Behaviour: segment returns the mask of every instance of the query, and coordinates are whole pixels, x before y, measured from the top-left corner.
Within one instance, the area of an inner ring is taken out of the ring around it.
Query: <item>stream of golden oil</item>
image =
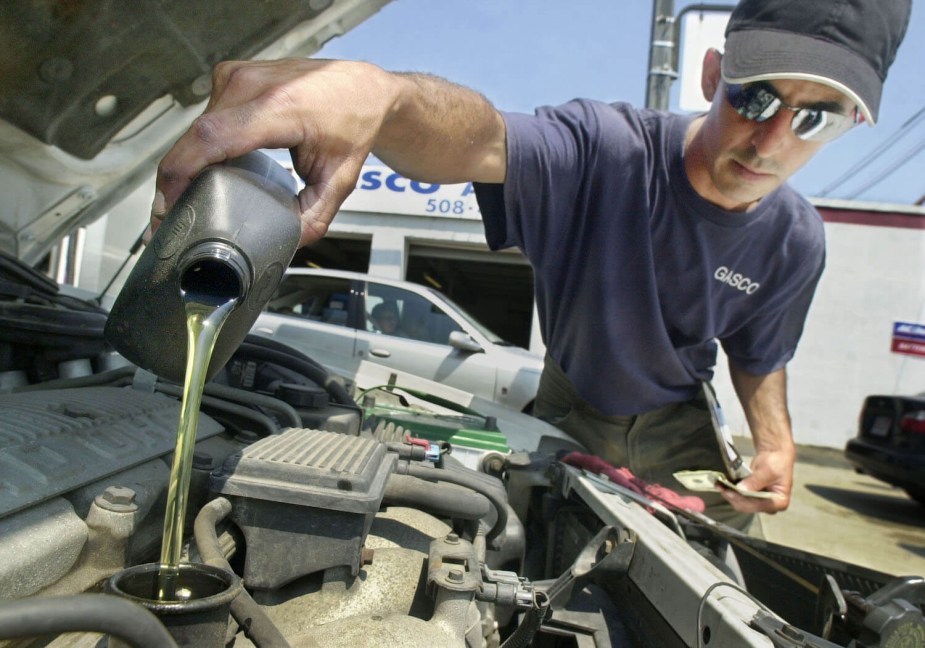
[[[215,299],[207,296],[185,293],[183,297],[186,315],[187,331],[187,361],[176,447],[169,481],[157,587],[157,600],[168,601],[182,599],[184,592],[179,583],[179,567],[192,466],[200,408],[205,381],[213,350],[221,328],[237,303],[237,299],[231,299],[222,303],[215,303]]]

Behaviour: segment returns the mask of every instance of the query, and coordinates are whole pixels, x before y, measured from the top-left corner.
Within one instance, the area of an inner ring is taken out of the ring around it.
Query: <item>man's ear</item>
[[[716,48],[709,48],[704,55],[701,82],[701,86],[704,97],[707,101],[712,102],[720,83],[722,77],[721,70],[722,55]]]

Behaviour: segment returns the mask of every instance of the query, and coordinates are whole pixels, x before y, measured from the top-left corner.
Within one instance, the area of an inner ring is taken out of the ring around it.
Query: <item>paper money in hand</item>
[[[699,492],[709,492],[719,490],[720,484],[744,496],[762,499],[780,498],[780,494],[768,491],[753,491],[745,489],[732,482],[722,472],[711,470],[691,470],[675,472],[673,476],[688,490]]]

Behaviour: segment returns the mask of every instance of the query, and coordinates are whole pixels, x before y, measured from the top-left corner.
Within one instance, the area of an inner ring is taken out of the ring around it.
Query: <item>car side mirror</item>
[[[465,352],[472,353],[484,352],[484,349],[468,334],[463,331],[452,331],[449,335],[448,342],[451,347]]]

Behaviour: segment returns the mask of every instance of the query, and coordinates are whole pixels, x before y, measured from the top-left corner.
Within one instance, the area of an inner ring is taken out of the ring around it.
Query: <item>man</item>
[[[479,94],[426,75],[390,74],[370,64],[323,61],[224,63],[215,68],[212,97],[206,110],[160,163],[151,228],[204,166],[260,147],[289,148],[306,186],[300,195],[303,245],[321,238],[370,152],[407,177],[435,183],[474,181],[491,248],[519,247],[534,266],[539,316],[548,354],[535,412],[570,432],[597,455],[672,488],[674,470],[723,467],[703,389],[712,375],[718,339],[730,359],[730,371],[757,450],[742,488],[774,494],[768,499],[749,498],[727,490],[707,501],[714,518],[746,529],[753,513],[783,511],[789,504],[795,452],[786,400],[786,364],[793,355],[824,261],[823,228],[817,212],[784,183],[824,144],[861,121],[876,122],[882,84],[908,23],[910,0],[742,0],[729,21],[725,56],[712,49],[704,59],[702,87],[713,108],[705,115],[684,117],[585,100],[539,110],[533,116],[499,113]]]

